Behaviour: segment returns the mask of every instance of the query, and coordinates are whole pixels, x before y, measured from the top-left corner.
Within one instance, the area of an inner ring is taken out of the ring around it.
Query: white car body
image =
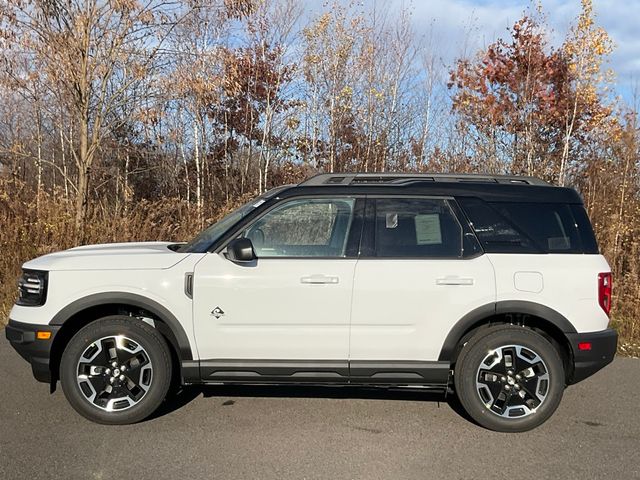
[[[597,275],[610,269],[602,255],[517,255],[487,254],[468,261],[448,260],[359,260],[267,259],[254,269],[239,266],[227,259],[223,253],[178,253],[169,249],[169,241],[86,246],[46,255],[25,263],[24,269],[49,271],[50,278],[47,304],[40,307],[13,306],[9,318],[20,322],[45,325],[69,304],[95,294],[126,293],[143,296],[161,305],[174,314],[188,338],[196,359],[352,359],[356,360],[383,359],[437,361],[446,337],[456,322],[472,310],[496,301],[527,301],[548,306],[566,317],[579,333],[606,329],[610,319],[598,305]],[[301,283],[301,277],[323,275],[338,278],[338,283]],[[184,294],[185,274],[195,272],[193,300]],[[220,305],[226,313],[217,320],[210,312]]]

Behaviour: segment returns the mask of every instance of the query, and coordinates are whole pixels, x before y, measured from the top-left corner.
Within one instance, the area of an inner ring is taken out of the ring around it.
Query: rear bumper
[[[51,347],[56,334],[60,328],[59,326],[41,325],[37,325],[19,322],[11,320],[5,329],[5,335],[14,349],[26,360],[31,364],[33,375],[39,381],[48,383],[51,381],[50,360]],[[45,340],[37,339],[36,332],[51,332],[50,338]]]
[[[579,382],[592,375],[613,361],[617,348],[618,335],[616,331],[612,329],[607,329],[602,331],[589,333],[584,333],[566,334],[570,344],[572,351],[574,363],[574,371],[568,382],[570,384],[574,384]]]

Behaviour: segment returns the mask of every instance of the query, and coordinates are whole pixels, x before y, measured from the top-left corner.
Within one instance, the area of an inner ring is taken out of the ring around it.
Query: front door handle
[[[436,279],[436,285],[464,285],[469,286],[474,284],[474,278],[470,278],[456,277],[452,276],[450,277],[444,277]]]
[[[335,284],[339,283],[339,277],[335,276],[329,276],[321,274],[312,275],[301,277],[300,282],[304,284]]]

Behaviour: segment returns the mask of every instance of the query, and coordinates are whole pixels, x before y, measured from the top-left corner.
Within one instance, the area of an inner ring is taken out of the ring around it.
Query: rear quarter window
[[[515,226],[519,227],[542,251],[550,253],[582,253],[582,247],[576,224],[569,206],[561,204],[531,203],[493,203],[493,207]]]
[[[476,198],[457,198],[458,202],[461,206],[468,218],[473,229],[485,252],[492,253],[540,253],[541,251],[530,238],[511,223],[485,202]]]
[[[557,203],[501,202],[488,203],[476,198],[458,199],[485,250],[491,253],[598,253],[594,235],[586,213],[581,205],[555,204]]]

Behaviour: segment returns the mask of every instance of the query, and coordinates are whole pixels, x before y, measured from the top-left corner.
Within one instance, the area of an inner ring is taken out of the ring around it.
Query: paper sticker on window
[[[569,237],[549,237],[548,240],[548,248],[551,250],[567,250],[571,248],[571,243]]]
[[[398,214],[396,213],[387,213],[386,216],[386,228],[391,229],[395,229],[398,225]]]
[[[417,215],[414,217],[416,232],[416,243],[419,245],[427,245],[442,244],[441,228],[440,225],[439,214],[435,214],[425,214]]]

